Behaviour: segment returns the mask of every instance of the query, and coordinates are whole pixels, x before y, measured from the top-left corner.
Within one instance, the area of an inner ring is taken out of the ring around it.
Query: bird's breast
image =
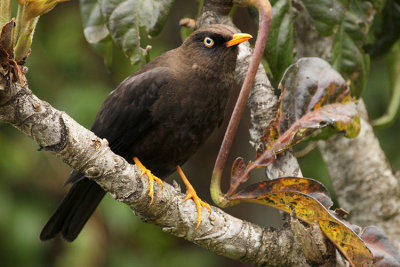
[[[206,76],[204,79],[192,74],[192,79],[177,82],[166,87],[168,90],[165,94],[161,94],[163,99],[160,98],[154,106],[152,112],[155,119],[160,128],[159,133],[164,135],[159,137],[163,139],[159,148],[160,154],[163,151],[168,151],[170,158],[179,163],[183,162],[189,157],[198,149],[212,132],[221,122],[224,116],[226,106],[230,93],[233,81],[230,77],[220,77]]]

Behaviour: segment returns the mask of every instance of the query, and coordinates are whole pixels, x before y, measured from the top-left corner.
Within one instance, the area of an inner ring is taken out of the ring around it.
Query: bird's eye
[[[214,45],[214,41],[213,39],[209,37],[205,37],[204,40],[204,45],[207,47],[212,47]]]

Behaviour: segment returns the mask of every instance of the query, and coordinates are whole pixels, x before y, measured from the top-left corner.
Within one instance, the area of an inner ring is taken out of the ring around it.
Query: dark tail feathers
[[[43,241],[51,239],[61,232],[64,239],[71,242],[77,237],[82,229],[106,193],[98,184],[86,178],[86,177],[75,182],[54,213],[44,227],[40,235],[40,239]]]

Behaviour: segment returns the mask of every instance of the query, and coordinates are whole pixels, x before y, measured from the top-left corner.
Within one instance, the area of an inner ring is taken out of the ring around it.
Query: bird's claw
[[[186,196],[184,200],[185,201],[192,198],[196,205],[198,215],[197,217],[197,221],[196,230],[197,230],[199,226],[202,219],[201,220],[202,207],[205,207],[210,213],[211,215],[211,209],[209,204],[201,200],[197,195],[196,191],[192,188],[188,188],[186,192]]]
[[[151,198],[150,205],[153,203],[154,199],[154,181],[158,181],[157,182],[163,189],[163,183],[161,179],[151,173],[151,171],[144,166],[139,160],[137,157],[134,157],[133,159],[138,168],[139,168],[142,172],[140,176],[141,177],[145,174],[147,175],[149,182],[149,192],[148,196]]]

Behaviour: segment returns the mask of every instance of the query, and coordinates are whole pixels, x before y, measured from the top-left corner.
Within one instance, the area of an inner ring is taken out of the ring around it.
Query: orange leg
[[[196,229],[200,226],[201,218],[202,206],[208,209],[211,214],[211,209],[209,205],[198,197],[196,192],[188,180],[180,167],[181,166],[176,166],[176,168],[178,172],[186,186],[187,190],[186,192],[186,196],[184,200],[185,201],[191,198],[192,198],[196,205],[198,214],[197,220],[197,224]]]
[[[161,179],[152,174],[151,171],[144,166],[137,157],[134,157],[133,159],[138,168],[142,171],[141,175],[139,176],[141,177],[145,174],[147,175],[149,182],[149,187],[150,187],[148,196],[149,195],[151,199],[150,206],[153,202],[154,198],[154,180],[158,182],[158,183],[163,189],[163,184]]]

